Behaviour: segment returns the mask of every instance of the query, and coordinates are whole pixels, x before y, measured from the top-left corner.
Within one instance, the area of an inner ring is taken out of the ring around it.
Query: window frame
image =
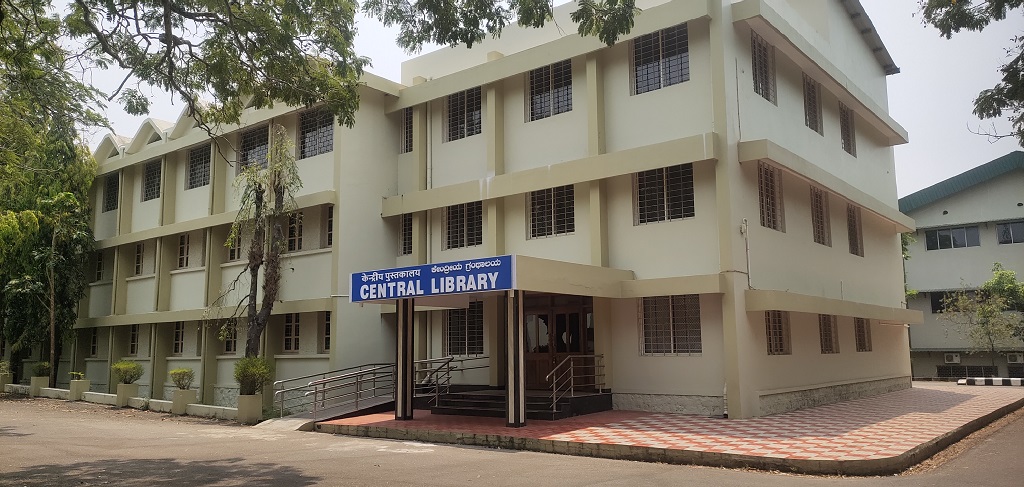
[[[236,325],[228,325],[226,328],[224,333],[223,346],[222,350],[224,354],[238,354],[238,329]]]
[[[89,357],[98,357],[98,328],[90,328],[91,332],[89,346]]]
[[[650,296],[638,299],[638,322],[640,326],[640,356],[700,356],[703,352],[703,336],[700,303],[700,294],[687,294],[685,295]],[[652,341],[668,338],[668,344]],[[668,317],[655,315],[667,311]],[[667,323],[660,322],[667,317]]]
[[[964,225],[960,226],[935,228],[925,230],[925,251],[957,249],[980,246],[980,227],[977,225]],[[958,231],[962,231],[962,239],[963,245],[956,246],[956,237],[958,236],[953,233]],[[943,233],[945,234],[949,246],[943,246]]]
[[[861,208],[851,203],[847,203],[847,225],[849,248],[849,253],[860,257],[864,257],[863,230],[862,215]]]
[[[443,250],[471,247],[481,245],[483,240],[483,215],[482,200],[460,204],[447,206],[444,210],[444,227],[445,231]]]
[[[446,100],[444,127],[444,142],[451,142],[477,135],[482,133],[482,95],[480,86],[447,95]]]
[[[325,247],[329,248],[333,247],[334,237],[334,204],[325,205]]]
[[[570,184],[530,192],[527,196],[528,207],[527,212],[529,216],[527,234],[529,239],[544,238],[575,233],[575,198],[574,185]]]
[[[818,314],[819,322],[820,354],[840,354],[839,333],[837,322],[837,317],[834,315]]]
[[[636,95],[659,90],[666,87],[687,82],[690,78],[690,70],[688,42],[688,24],[684,22],[670,27],[636,37],[630,44],[630,95]]]
[[[804,108],[805,126],[806,126],[823,137],[823,124],[821,94],[821,84],[806,73],[803,73],[803,88]]]
[[[296,159],[300,160],[328,153],[333,152],[334,127],[335,123],[334,116],[324,106],[303,111],[299,114],[298,155]]]
[[[184,321],[178,321],[174,323],[172,335],[172,348],[171,355],[180,356],[184,353]]]
[[[526,75],[527,82],[526,93],[526,122],[536,121],[572,111],[573,82],[571,58],[531,70]]]
[[[143,275],[144,271],[144,261],[145,247],[144,242],[138,242],[135,246],[134,276],[139,276]]]
[[[259,163],[262,168],[266,168],[268,164],[270,138],[269,125],[264,125],[241,132],[239,136],[236,170],[236,174],[241,174],[249,164]],[[262,141],[258,140],[262,137]]]
[[[413,126],[414,122],[413,115],[413,107],[407,107],[402,110],[402,136],[399,153],[403,154],[412,152],[414,148],[414,131]]]
[[[751,30],[751,63],[752,79],[754,92],[774,105],[778,106],[775,56],[775,49],[773,45],[763,38],[755,31]]]
[[[282,353],[298,353],[300,350],[300,313],[284,313],[284,325],[282,329]]]
[[[633,173],[633,207],[634,227],[653,223],[682,220],[696,216],[696,208],[694,180],[692,163],[687,163]]]
[[[832,247],[830,214],[829,197],[829,193],[825,190],[812,185],[810,187],[811,219],[812,233],[814,242],[828,247]]]
[[[143,182],[141,194],[141,202],[144,202],[160,198],[161,194],[162,172],[162,162],[159,158],[148,162],[143,165]]]
[[[188,149],[188,171],[185,182],[185,191],[210,185],[210,173],[212,157],[211,153],[212,149],[212,144],[205,144],[205,145]]]
[[[843,150],[855,158],[857,156],[856,143],[855,114],[848,106],[839,101],[840,137]]]
[[[96,252],[95,265],[95,282],[103,282],[105,274],[104,257],[104,251],[100,250]]]
[[[303,211],[293,211],[288,216],[288,222],[286,234],[286,252],[300,252],[303,248]]]
[[[871,334],[871,320],[864,318],[854,318],[856,345],[856,352],[871,352],[873,349]]]
[[[178,269],[184,269],[189,267],[190,253],[190,233],[186,232],[186,233],[179,234],[178,251]]]
[[[322,314],[323,318],[322,327],[322,332],[320,338],[320,342],[319,353],[326,354],[330,353],[331,347],[331,329],[332,311],[323,311]]]
[[[996,229],[997,245],[1010,245],[1024,243],[1024,219],[1004,222],[996,223]],[[1020,236],[1014,230],[1015,226],[1019,226]],[[1004,232],[1009,232],[1008,239],[1004,239]]]
[[[484,306],[482,301],[471,301],[466,308],[444,310],[442,322],[443,353],[445,356],[476,357],[483,356],[485,351],[485,327]],[[453,348],[453,343],[459,343],[458,348]]]
[[[117,210],[119,206],[120,180],[120,172],[113,172],[113,173],[106,175],[104,179],[102,213],[105,213]]]
[[[781,169],[762,161],[758,161],[758,190],[760,223],[763,227],[786,233],[785,216],[783,173]]]
[[[410,213],[404,213],[400,215],[399,227],[399,255],[411,255],[413,252],[413,215]]]
[[[140,324],[131,324],[129,330],[129,336],[128,355],[137,356],[139,348],[140,328]]]
[[[792,349],[789,311],[769,310],[765,312],[765,316],[767,353],[769,356],[780,355],[792,355]]]

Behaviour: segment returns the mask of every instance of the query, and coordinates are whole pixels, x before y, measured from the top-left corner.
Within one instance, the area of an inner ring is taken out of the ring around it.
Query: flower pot
[[[71,380],[69,384],[69,401],[79,401],[83,399],[83,394],[89,391],[90,384],[90,380],[78,379],[80,380]]]
[[[262,406],[263,408],[262,394],[257,394],[253,395],[239,395],[237,406],[237,421],[243,424],[255,424],[262,420]]]
[[[139,384],[117,384],[117,390],[116,401],[115,405],[118,407],[124,407],[128,405],[129,398],[138,396],[139,388]]]
[[[13,373],[0,373],[0,392],[4,392],[6,385],[12,383],[13,379]]]
[[[184,390],[179,389],[173,391],[171,413],[174,414],[181,415],[185,414],[186,410],[188,404],[196,403],[197,399],[197,391],[192,389]]]
[[[49,377],[43,376],[41,377],[30,377],[30,383],[29,396],[32,397],[39,396],[41,392],[41,388],[48,387],[49,383]]]

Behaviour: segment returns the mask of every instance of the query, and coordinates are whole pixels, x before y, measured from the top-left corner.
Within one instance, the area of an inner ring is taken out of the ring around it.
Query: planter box
[[[89,391],[90,384],[90,380],[71,380],[69,384],[69,401],[79,401],[83,399],[84,393]]]
[[[238,395],[237,420],[243,424],[255,424],[262,420],[262,406],[263,408],[262,394],[257,394],[253,395]]]
[[[11,384],[13,381],[13,373],[4,373],[0,375],[0,392],[4,391],[7,384]]]
[[[173,391],[171,413],[174,414],[181,415],[186,413],[187,405],[195,403],[197,399],[197,390],[179,390],[181,389]]]
[[[123,407],[128,406],[129,398],[138,396],[139,386],[138,384],[117,384],[117,392],[115,406],[118,407]]]
[[[42,388],[48,387],[49,381],[49,377],[31,377],[30,380],[29,396],[34,397],[39,396]]]

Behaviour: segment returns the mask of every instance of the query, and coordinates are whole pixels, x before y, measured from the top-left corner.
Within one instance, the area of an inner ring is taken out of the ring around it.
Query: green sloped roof
[[[1015,170],[1024,170],[1024,151],[1015,151],[928,187],[899,199],[899,210],[905,214],[942,199]]]

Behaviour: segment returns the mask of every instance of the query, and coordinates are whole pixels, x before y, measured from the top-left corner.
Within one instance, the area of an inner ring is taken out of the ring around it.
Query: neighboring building
[[[907,287],[919,293],[909,301],[909,307],[924,312],[924,325],[911,327],[911,360],[914,377],[956,378],[993,376],[1024,377],[1024,343],[1001,348],[998,353],[981,352],[969,353],[972,344],[949,322],[941,319],[942,300],[946,292],[978,287],[991,278],[994,262],[1024,277],[1024,152],[1016,151],[899,199],[900,209],[915,219],[918,225],[915,242],[909,248],[911,258],[905,263]]]
[[[203,402],[232,404],[231,366],[241,347],[197,326],[205,310],[242,266],[223,245],[236,203],[231,185],[235,161],[257,159],[265,149],[267,122],[281,123],[317,156],[300,157],[302,242],[285,264],[284,290],[265,340],[279,379],[395,359],[397,315],[413,316],[411,355],[476,358],[480,368],[456,376],[458,382],[518,390],[507,378],[520,351],[525,388],[547,388],[546,374],[566,355],[600,355],[615,408],[751,417],[910,387],[907,323],[920,322],[920,312],[904,309],[899,235],[915,223],[898,211],[892,146],[907,142],[907,134],[887,113],[886,75],[898,72],[858,1],[764,0],[705,2],[646,0],[631,32],[613,46],[561,32],[554,21],[541,31],[514,27],[472,48],[443,49],[403,63],[403,87],[368,75],[354,130],[319,122],[314,112],[285,108],[247,112],[240,126],[216,146],[184,116],[171,127],[149,120],[129,142],[108,137],[95,152],[100,164],[95,192],[96,277],[85,303],[73,360],[100,389],[109,389],[109,362],[126,356],[148,363],[153,398],[167,393],[167,370],[186,364],[198,370]],[[350,272],[516,254],[514,294],[523,311],[510,313],[502,293],[467,293],[447,303],[425,300],[415,310],[350,302]],[[521,347],[506,338],[512,318],[524,328]],[[557,25],[571,25],[567,4],[554,10]]]

